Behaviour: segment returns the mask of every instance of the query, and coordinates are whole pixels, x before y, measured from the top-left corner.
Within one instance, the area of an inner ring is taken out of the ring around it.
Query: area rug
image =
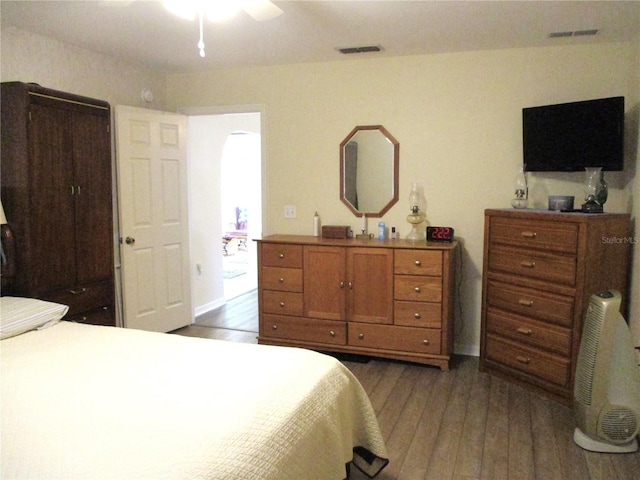
[[[225,270],[227,271],[223,271],[223,278],[226,279],[231,279],[242,275],[246,273],[246,271],[244,270]]]

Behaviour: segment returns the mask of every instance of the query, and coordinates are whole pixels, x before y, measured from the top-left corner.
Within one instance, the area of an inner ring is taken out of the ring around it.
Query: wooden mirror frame
[[[367,217],[378,218],[383,216],[398,200],[399,176],[399,142],[381,125],[368,125],[366,126],[356,126],[340,144],[340,199],[352,212],[356,216],[361,218],[364,214]],[[393,162],[393,175],[391,189],[391,197],[388,203],[378,212],[363,212],[357,209],[345,196],[345,147],[359,131],[370,131],[377,130],[392,144],[393,150],[393,158],[389,159]]]

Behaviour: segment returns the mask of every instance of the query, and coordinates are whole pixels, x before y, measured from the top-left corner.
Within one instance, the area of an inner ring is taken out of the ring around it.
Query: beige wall
[[[339,200],[338,145],[355,125],[383,124],[400,143],[400,201],[382,218],[388,226],[397,226],[402,235],[407,234],[407,199],[413,179],[424,185],[429,223],[454,226],[462,245],[460,300],[462,313],[456,320],[456,352],[477,352],[479,340],[482,255],[483,209],[490,207],[509,207],[514,177],[522,160],[521,107],[623,94],[627,99],[629,152],[625,172],[606,175],[611,189],[607,211],[640,213],[640,182],[637,175],[640,98],[640,39],[634,43],[488,51],[382,59],[367,57],[339,62],[231,70],[191,75],[165,76],[125,62],[8,27],[1,32],[1,81],[31,81],[49,87],[104,99],[110,102],[174,111],[179,108],[236,105],[264,105],[267,173],[265,187],[264,233],[312,233],[312,215],[317,209],[324,224],[346,224],[355,229],[361,225]],[[582,195],[583,174],[534,174],[529,184],[534,206],[545,207],[548,194]],[[630,319],[640,345],[640,294],[635,295]],[[151,88],[157,100],[146,106],[139,97],[142,88]],[[634,291],[640,292],[640,254],[635,254]],[[298,219],[283,219],[283,205],[297,205]]]
[[[3,28],[0,34],[0,73],[2,82],[17,81],[37,83],[45,87],[105,100],[113,105],[120,104],[146,108],[165,109],[165,75],[120,60],[11,27]],[[155,97],[152,103],[144,103],[140,95],[144,88],[150,89]]]
[[[318,210],[324,224],[345,224],[359,230],[360,223],[339,200],[339,144],[355,125],[383,124],[400,143],[400,201],[382,218],[388,226],[396,226],[404,237],[408,232],[407,199],[413,179],[424,185],[429,223],[453,226],[462,244],[461,318],[456,319],[456,352],[477,352],[479,345],[484,208],[509,206],[513,191],[513,179],[522,160],[521,107],[617,95],[627,97],[627,110],[637,117],[639,93],[637,86],[637,44],[609,44],[601,45],[502,50],[390,58],[351,60],[329,63],[239,69],[188,75],[170,75],[167,81],[168,108],[214,105],[265,104],[266,114],[267,171],[264,234],[281,233],[312,234],[312,215]],[[531,177],[531,194],[534,206],[546,208],[546,197],[551,194],[583,195],[584,173],[564,174],[536,174]],[[631,212],[636,158],[628,158],[626,172],[607,174],[610,192],[606,211]],[[283,206],[296,205],[297,219],[284,219]],[[369,231],[376,230],[372,219]]]

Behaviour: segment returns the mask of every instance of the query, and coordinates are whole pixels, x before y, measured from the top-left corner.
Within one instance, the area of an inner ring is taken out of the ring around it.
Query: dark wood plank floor
[[[390,455],[390,464],[376,479],[381,480],[513,480],[526,479],[549,480],[640,480],[640,452],[629,454],[602,454],[584,451],[574,443],[572,437],[575,424],[571,409],[495,377],[478,371],[478,357],[456,356],[450,372],[443,372],[436,368],[378,359],[361,362],[342,359],[343,363],[353,372],[368,393],[379,420]],[[256,344],[257,326],[257,294],[253,292],[236,299],[218,311],[175,333]],[[366,476],[354,468],[350,480],[365,480]]]
[[[253,290],[230,301],[220,308],[197,317],[194,324],[172,332],[180,335],[209,338],[245,343],[257,343],[258,327],[258,302],[257,291]]]

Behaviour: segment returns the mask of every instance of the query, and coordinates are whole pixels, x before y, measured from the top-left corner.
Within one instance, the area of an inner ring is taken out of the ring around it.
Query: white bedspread
[[[381,458],[388,458],[377,420],[364,390],[352,374],[332,357],[301,349],[242,344],[64,322],[45,330],[31,332],[1,341],[1,473],[3,479],[35,478],[94,479],[175,479],[328,480],[345,478],[345,464],[353,459],[353,448],[360,445]],[[386,463],[382,460],[371,467],[374,473]]]

